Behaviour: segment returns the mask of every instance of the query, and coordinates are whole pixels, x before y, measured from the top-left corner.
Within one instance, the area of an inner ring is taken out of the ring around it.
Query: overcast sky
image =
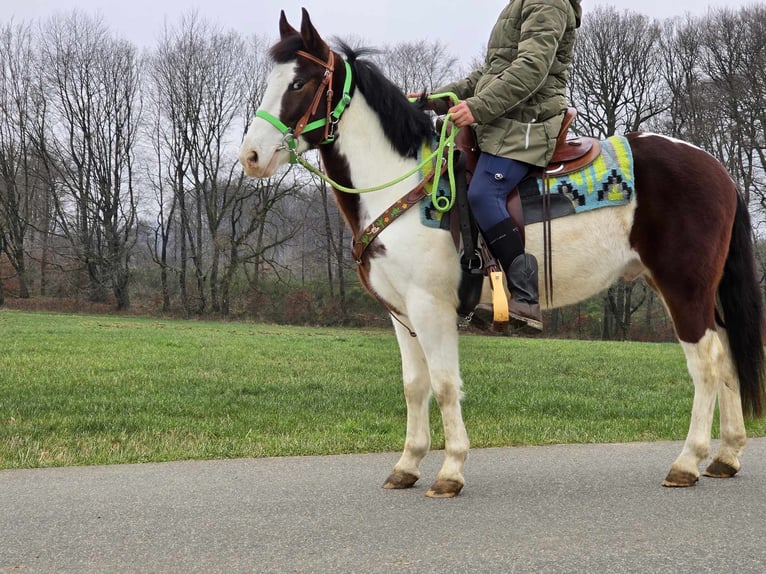
[[[142,47],[152,47],[159,36],[166,20],[173,25],[181,15],[196,9],[201,15],[225,28],[234,28],[245,34],[255,33],[271,38],[277,37],[279,12],[283,8],[294,26],[300,26],[301,7],[307,7],[319,32],[326,38],[334,36],[362,38],[369,47],[419,39],[442,40],[453,54],[467,61],[480,54],[498,14],[508,1],[501,0],[426,1],[418,0],[213,0],[200,1],[180,0],[0,0],[0,24],[9,20],[42,17],[77,8],[91,14],[100,14],[114,32]],[[585,15],[597,5],[610,5],[621,11],[629,10],[662,19],[687,13],[702,15],[711,7],[736,7],[761,3],[753,0],[582,0]]]

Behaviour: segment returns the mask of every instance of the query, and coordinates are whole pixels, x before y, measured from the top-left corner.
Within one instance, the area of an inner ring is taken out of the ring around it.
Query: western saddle
[[[549,164],[545,170],[543,175],[561,175],[580,170],[594,161],[600,153],[600,145],[598,140],[594,138],[577,136],[569,138],[568,130],[576,116],[577,112],[575,108],[569,107],[566,111],[556,143],[555,151]]]

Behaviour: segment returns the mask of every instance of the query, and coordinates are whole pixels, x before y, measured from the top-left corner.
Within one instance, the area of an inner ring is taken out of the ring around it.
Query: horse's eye
[[[298,91],[302,89],[306,83],[302,80],[296,80],[290,85],[290,89],[294,91]]]

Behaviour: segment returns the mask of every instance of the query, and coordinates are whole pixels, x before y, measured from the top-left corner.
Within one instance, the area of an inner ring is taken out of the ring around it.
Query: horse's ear
[[[324,59],[328,59],[330,50],[328,46],[320,36],[311,22],[309,14],[305,8],[302,8],[302,14],[301,35],[306,49],[311,53]]]
[[[300,34],[297,30],[290,25],[286,17],[284,10],[281,11],[279,24],[280,38],[281,40],[288,36]]]

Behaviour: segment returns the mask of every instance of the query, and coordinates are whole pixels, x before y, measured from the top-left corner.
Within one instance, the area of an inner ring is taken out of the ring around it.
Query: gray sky
[[[300,24],[301,7],[307,7],[319,32],[326,38],[334,36],[362,38],[369,47],[419,39],[442,40],[453,54],[466,62],[480,53],[499,12],[508,0],[470,0],[459,2],[428,2],[421,0],[201,0],[194,1],[161,0],[2,0],[0,22],[7,22],[10,18],[23,19],[48,16],[54,13],[78,8],[90,14],[100,14],[113,31],[143,47],[151,47],[160,34],[165,20],[172,24],[176,23],[180,15],[195,9],[204,17],[226,28],[234,28],[245,34],[254,33],[271,38],[278,36],[278,19],[280,10],[284,9],[294,27]],[[621,11],[630,10],[661,19],[687,13],[702,15],[711,7],[736,7],[758,3],[752,0],[582,0],[585,16],[596,5],[610,5]]]

